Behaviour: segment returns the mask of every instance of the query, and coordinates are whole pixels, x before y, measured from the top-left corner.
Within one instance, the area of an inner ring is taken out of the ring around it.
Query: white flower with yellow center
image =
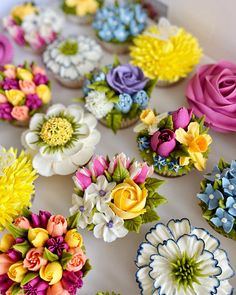
[[[61,104],[55,104],[49,108],[46,114],[35,114],[30,121],[29,129],[22,134],[22,143],[29,153],[33,155],[33,166],[42,176],[61,175],[67,175],[75,172],[78,166],[86,164],[93,154],[96,145],[100,139],[100,133],[95,129],[97,122],[93,115],[84,112],[80,106],[76,105],[71,105],[67,107]]]

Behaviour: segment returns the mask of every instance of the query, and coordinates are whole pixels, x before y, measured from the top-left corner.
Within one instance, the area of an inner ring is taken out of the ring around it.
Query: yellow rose
[[[7,90],[6,89],[5,94],[8,100],[12,105],[16,106],[20,104],[25,97],[25,95],[22,91],[15,89],[10,89],[12,90]]]
[[[18,67],[17,70],[17,77],[21,80],[32,81],[33,79],[33,74],[29,71],[23,68]]]
[[[11,248],[14,243],[15,239],[14,238],[11,234],[5,234],[2,238],[0,242],[0,251],[2,252],[6,252]]]
[[[66,244],[67,243],[70,248],[81,247],[83,243],[83,239],[81,235],[80,235],[76,229],[72,229],[70,230],[66,233],[65,240]]]
[[[151,109],[145,109],[147,110],[143,110],[140,116],[140,120],[147,125],[153,125],[156,121],[156,117],[154,113]]]
[[[4,67],[4,69],[15,69],[16,68],[15,65],[11,64],[5,64]]]
[[[32,5],[33,4],[29,2],[22,5],[18,5],[13,8],[11,12],[12,17],[15,18],[22,20],[28,15],[33,14],[38,11],[36,7]]]
[[[41,278],[45,281],[49,282],[49,285],[53,285],[60,281],[62,277],[62,273],[63,273],[62,267],[59,262],[55,261],[55,262],[48,263],[46,266],[42,266],[39,273]]]
[[[36,92],[38,96],[42,101],[44,104],[48,104],[50,102],[51,98],[51,92],[48,86],[44,84],[42,84],[36,87]]]
[[[113,199],[114,202],[110,203],[110,206],[114,213],[123,219],[132,219],[146,212],[144,208],[146,203],[146,199],[148,194],[148,192],[146,188],[141,189],[133,180],[129,179],[125,179],[123,183],[119,184],[112,190],[111,195]]]
[[[49,239],[49,236],[47,230],[40,228],[31,228],[33,229],[29,229],[28,234],[28,238],[29,240],[36,248],[44,246],[45,242]]]
[[[28,271],[27,269],[23,267],[23,263],[24,262],[20,261],[16,263],[10,266],[10,267],[7,274],[8,274],[8,277],[15,282],[20,283],[24,277],[25,275]]]

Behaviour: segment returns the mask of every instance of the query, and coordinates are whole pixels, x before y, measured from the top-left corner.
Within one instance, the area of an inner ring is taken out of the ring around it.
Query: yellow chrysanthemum
[[[13,218],[21,213],[22,209],[26,206],[31,206],[31,198],[34,193],[34,181],[37,177],[36,172],[33,168],[31,158],[22,151],[17,158],[17,150],[12,148],[11,147],[8,151],[4,149],[1,150],[0,161],[1,174],[0,175],[0,230],[4,229],[7,223],[12,222]],[[7,163],[4,158],[4,156],[10,158],[11,156],[11,164]]]
[[[159,38],[158,37],[160,33],[157,26],[151,26],[148,30],[134,39],[134,44],[131,48],[130,54],[134,65],[141,67],[147,77],[151,79],[157,78],[162,81],[174,82],[186,76],[196,64],[198,64],[202,54],[202,50],[199,46],[197,39],[180,27],[176,34],[171,36],[167,40]]]

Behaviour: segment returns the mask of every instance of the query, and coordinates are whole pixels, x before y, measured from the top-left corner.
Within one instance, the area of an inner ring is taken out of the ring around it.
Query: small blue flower
[[[126,25],[129,25],[130,23],[134,18],[134,12],[132,10],[123,8],[120,8],[119,11],[119,16],[122,23]]]
[[[103,40],[108,42],[112,40],[113,36],[113,34],[111,30],[107,27],[107,23],[106,25],[104,25],[102,30],[98,32],[99,37]]]
[[[104,81],[106,77],[105,73],[101,72],[94,75],[94,81],[96,82],[100,81]]]
[[[208,175],[204,175],[204,178],[210,181],[215,182],[213,181],[218,180],[222,178],[223,176],[221,172],[221,171],[217,165],[215,166],[214,167],[212,173]]]
[[[214,189],[211,184],[207,184],[207,186],[204,193],[201,193],[197,194],[197,197],[206,204],[208,205],[208,209],[211,210],[216,209],[219,205],[219,200],[224,198],[222,194],[219,190],[214,190]]]
[[[226,207],[228,210],[229,214],[234,215],[232,216],[236,216],[236,197],[228,197],[226,203]]]
[[[119,99],[118,103],[116,103],[115,107],[117,107],[115,108],[123,113],[128,113],[130,110],[132,106],[133,102],[131,96],[128,94],[124,93],[119,95]]]
[[[115,39],[119,41],[119,42],[123,42],[126,41],[129,35],[129,33],[128,33],[123,25],[121,25],[114,31],[114,35]]]
[[[135,94],[132,96],[133,102],[138,104],[139,105],[141,109],[145,109],[147,107],[149,100],[149,98],[147,94],[144,90],[141,90],[139,91]]]
[[[180,168],[180,165],[179,165],[177,160],[173,161],[172,161],[168,163],[168,168],[171,170],[175,170],[173,171],[178,172]]]
[[[100,20],[95,20],[92,25],[92,27],[96,30],[101,30],[103,27],[104,22]]]
[[[154,160],[154,167],[157,167],[160,171],[165,165],[166,167],[167,162],[166,164],[166,158],[163,157],[159,155],[157,156],[155,156],[153,160]]]
[[[134,20],[133,19],[130,23],[130,31],[131,35],[135,36],[140,34],[144,29],[144,24],[139,24]]]
[[[91,89],[87,87],[91,84],[90,80],[86,79],[84,82],[83,86],[83,90],[82,88],[84,96],[87,96],[88,94],[91,90]]]
[[[114,17],[109,17],[111,18],[108,18],[107,22],[109,27],[111,30],[115,30],[119,25],[119,20]]]
[[[138,22],[144,24],[146,23],[148,18],[147,19],[147,15],[145,11],[143,10],[141,5],[135,5],[135,17]]]
[[[236,160],[233,160],[231,163],[230,168],[228,168],[224,169],[223,174],[226,178],[236,178]]]
[[[150,143],[148,138],[145,136],[138,138],[138,146],[141,151],[148,149],[150,147]]]
[[[230,196],[236,196],[236,178],[228,179],[224,177],[223,176],[222,182],[222,186],[225,193]]]
[[[229,233],[232,229],[234,225],[234,217],[231,216],[228,212],[221,208],[219,208],[216,210],[215,217],[211,218],[211,220],[210,220],[215,226],[219,227],[223,227],[224,231],[227,233]]]

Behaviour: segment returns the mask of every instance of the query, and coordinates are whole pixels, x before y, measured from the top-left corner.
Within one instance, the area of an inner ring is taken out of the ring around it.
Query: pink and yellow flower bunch
[[[25,209],[23,215],[16,218],[12,223],[7,226],[9,232],[3,236],[0,242],[0,293],[9,295],[14,294],[27,294],[50,295],[54,294],[71,295],[75,295],[77,290],[83,286],[83,278],[91,268],[89,261],[86,257],[82,237],[75,227],[78,219],[78,214],[67,219],[61,215],[53,215],[46,211],[39,211],[39,214],[35,214]]]
[[[17,66],[10,64],[5,65],[0,68],[0,120],[9,121],[13,123],[17,122],[24,123],[28,123],[29,119],[38,111],[41,111],[44,105],[46,105],[50,102],[51,98],[50,82],[46,73],[45,70],[33,63],[29,66],[26,62],[24,65]]]

